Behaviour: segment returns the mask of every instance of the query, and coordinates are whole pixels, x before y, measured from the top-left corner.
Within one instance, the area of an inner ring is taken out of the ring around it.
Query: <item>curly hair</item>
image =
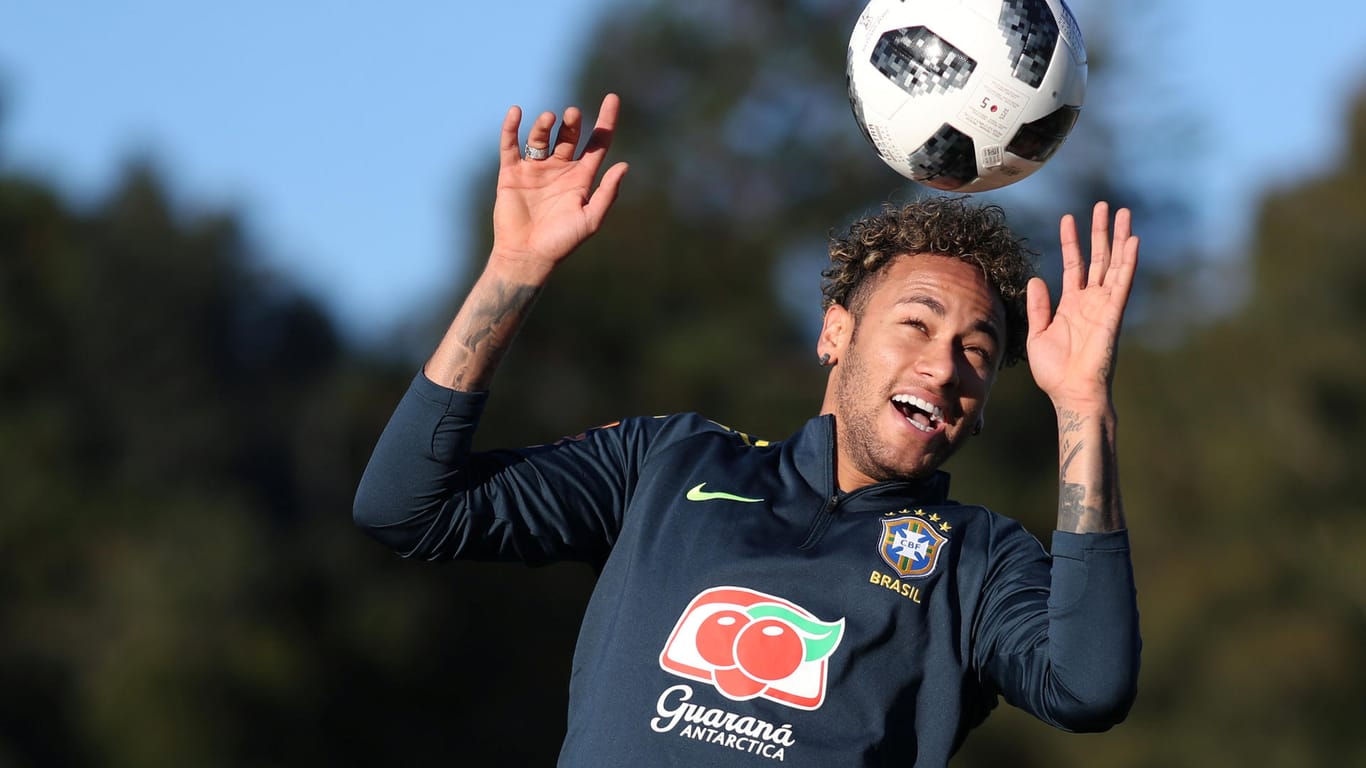
[[[1028,280],[1036,274],[1034,261],[1038,253],[1026,247],[1024,239],[1016,236],[1006,225],[1004,210],[996,205],[972,205],[966,197],[935,197],[918,200],[899,207],[886,203],[880,212],[854,221],[845,232],[831,234],[829,249],[831,266],[822,272],[823,310],[838,303],[859,318],[878,275],[899,256],[907,254],[933,254],[959,259],[979,267],[1004,306],[1007,323],[1003,366],[1010,366],[1025,358],[1027,323],[1025,293]]]

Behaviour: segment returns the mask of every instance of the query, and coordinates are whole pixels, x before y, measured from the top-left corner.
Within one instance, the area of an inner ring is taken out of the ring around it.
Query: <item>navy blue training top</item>
[[[447,390],[418,375],[380,438],[356,495],[355,520],[361,528],[404,557],[588,562],[601,570],[575,648],[562,766],[765,766],[942,766],[1001,698],[1057,727],[1077,731],[1105,730],[1124,718],[1135,696],[1141,643],[1127,533],[1054,534],[1051,555],[1019,523],[983,508],[951,501],[943,472],[919,483],[880,483],[841,495],[835,481],[833,418],[816,417],[782,443],[759,441],[693,414],[624,420],[550,445],[473,454],[469,446],[487,395]]]

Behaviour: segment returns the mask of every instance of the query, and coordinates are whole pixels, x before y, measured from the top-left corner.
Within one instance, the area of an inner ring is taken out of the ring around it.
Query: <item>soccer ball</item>
[[[1063,0],[871,0],[860,16],[850,38],[846,73],[851,108],[864,134],[889,166],[912,180],[944,191],[975,192],[999,188],[1020,180],[1039,169],[1058,150],[1078,118],[1086,86],[1086,51],[1077,23]]]

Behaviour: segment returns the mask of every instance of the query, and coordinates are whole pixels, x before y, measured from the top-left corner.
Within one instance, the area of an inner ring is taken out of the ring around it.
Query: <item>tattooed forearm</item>
[[[485,275],[476,285],[460,310],[426,368],[429,377],[436,382],[460,391],[474,391],[487,389],[495,371],[540,292],[541,285],[511,282]]]
[[[1082,428],[1084,420],[1079,414],[1072,410],[1064,408],[1059,411],[1059,427],[1060,437],[1067,438],[1080,432]]]
[[[1084,441],[1077,441],[1074,445],[1066,436],[1069,432],[1065,429],[1060,433],[1061,441],[1061,447],[1060,476],[1066,477],[1072,464],[1078,453],[1085,445]]]
[[[540,286],[498,283],[489,294],[468,306],[468,316],[458,323],[454,340],[458,346],[457,369],[454,373],[454,383],[457,390],[482,389],[488,385],[492,372],[501,361],[518,329],[540,291]]]
[[[1117,476],[1113,412],[1103,415],[1084,414],[1062,407],[1058,412],[1059,426],[1059,485],[1058,528],[1065,531],[1084,532],[1116,530],[1124,526]]]
[[[1080,531],[1083,520],[1088,512],[1094,512],[1083,505],[1086,489],[1080,484],[1063,481],[1060,484],[1059,495],[1058,518],[1057,526],[1059,530],[1072,531]]]
[[[1096,510],[1086,506],[1087,486],[1078,482],[1069,482],[1068,478],[1073,463],[1086,444],[1079,436],[1083,426],[1083,419],[1075,412],[1069,409],[1062,409],[1059,413],[1060,462],[1059,481],[1058,529],[1072,531],[1079,530],[1088,515],[1095,516]]]

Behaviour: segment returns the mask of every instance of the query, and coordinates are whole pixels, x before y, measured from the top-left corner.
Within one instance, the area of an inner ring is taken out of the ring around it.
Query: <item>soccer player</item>
[[[365,531],[406,557],[586,561],[600,572],[577,642],[562,765],[943,765],[1001,698],[1062,729],[1104,731],[1124,718],[1135,696],[1140,645],[1133,579],[1117,474],[1115,410],[1111,396],[1117,339],[1139,252],[1127,211],[1095,206],[1087,260],[1072,217],[1061,218],[1063,283],[1057,308],[997,209],[939,197],[870,215],[833,240],[817,359],[830,370],[821,412],[780,443],[758,441],[693,414],[630,419],[540,447],[477,453],[469,445],[500,358],[556,266],[603,225],[627,168],[605,164],[620,104],[609,94],[582,153],[576,156],[584,116],[570,107],[554,137],[555,114],[540,114],[519,152],[520,111],[510,109],[502,128],[493,246],[486,266],[436,350],[399,404],[376,447],[357,494],[354,518]],[[1031,373],[1056,408],[1060,451],[1058,522],[1050,553],[1010,517],[950,499],[943,462],[980,430],[990,388],[1002,367],[1026,357]]]

